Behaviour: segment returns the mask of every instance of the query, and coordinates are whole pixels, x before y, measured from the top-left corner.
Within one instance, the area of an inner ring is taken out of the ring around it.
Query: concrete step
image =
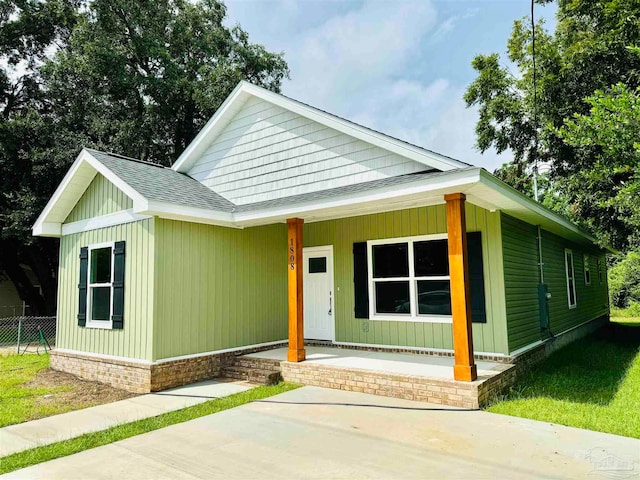
[[[281,370],[280,365],[280,361],[276,360],[257,358],[251,357],[240,356],[236,357],[233,366],[240,366],[250,368],[255,368],[265,370],[277,371],[278,372]]]
[[[221,373],[223,377],[225,377],[249,381],[249,382],[267,385],[278,383],[281,379],[281,375],[279,371],[277,371],[233,365],[233,366],[224,366]]]

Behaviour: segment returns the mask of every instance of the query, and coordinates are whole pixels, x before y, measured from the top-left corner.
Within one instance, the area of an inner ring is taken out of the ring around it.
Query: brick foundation
[[[50,351],[50,364],[52,369],[72,374],[84,379],[103,383],[135,393],[149,393],[213,378],[219,377],[223,366],[232,364],[238,353],[252,353],[272,348],[277,348],[287,344],[283,343],[272,346],[247,348],[241,348],[233,352],[217,353],[168,361],[150,362],[112,358],[88,354],[66,352],[56,350]]]
[[[424,377],[352,368],[345,368],[301,362],[299,363],[281,362],[282,378],[290,382],[393,397],[411,400],[423,401],[471,409],[477,409],[486,404],[492,397],[500,394],[510,386],[515,378],[515,365],[498,365],[494,375],[480,378],[473,382],[463,382],[445,379]]]

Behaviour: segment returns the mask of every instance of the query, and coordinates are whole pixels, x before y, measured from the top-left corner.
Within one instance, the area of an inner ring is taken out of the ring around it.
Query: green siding
[[[551,330],[556,334],[608,313],[605,255],[594,247],[579,245],[542,229],[542,251],[544,267],[544,279],[552,296],[549,305],[549,318]],[[506,307],[509,349],[515,351],[541,339],[537,287],[540,276],[538,261],[537,227],[502,214],[503,255],[504,264]],[[569,309],[568,304],[564,252],[566,247],[574,252],[574,266],[576,282],[577,308]],[[591,285],[587,286],[584,281],[583,254],[591,254]],[[599,282],[597,271],[597,257],[603,262],[603,283]]]
[[[94,217],[105,215],[133,208],[133,201],[101,174],[97,174],[73,209],[67,217],[64,223],[69,223]]]
[[[153,218],[111,227],[103,228],[87,232],[62,236],[60,243],[60,262],[59,271],[57,348],[134,358],[149,360],[153,357],[152,348],[153,290],[154,268],[154,227]],[[77,323],[79,268],[79,260],[80,248],[91,244],[122,240],[126,241],[125,279],[124,330],[113,330],[79,327]]]
[[[171,357],[287,339],[287,316],[286,225],[281,224],[243,229],[236,229],[161,219],[156,219],[156,288],[155,303],[156,321],[154,331],[154,360]]]
[[[355,319],[354,312],[353,271],[352,243],[369,240],[440,233],[446,233],[446,213],[444,205],[440,205],[305,224],[304,230],[304,247],[333,245],[334,253],[336,342],[345,342],[444,349],[453,349],[451,324],[368,320]],[[499,213],[492,213],[468,203],[466,210],[468,231],[482,231],[487,317],[487,324],[473,324],[474,350],[481,352],[507,353],[507,345],[503,288],[504,278],[502,268],[500,221]]]

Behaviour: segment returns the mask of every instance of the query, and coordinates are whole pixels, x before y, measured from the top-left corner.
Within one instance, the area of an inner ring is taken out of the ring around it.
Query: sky
[[[263,44],[269,51],[284,52],[291,72],[291,79],[284,82],[282,91],[285,95],[390,135],[492,171],[511,158],[508,152],[498,155],[495,151],[479,152],[475,146],[476,108],[467,108],[461,96],[475,77],[470,61],[478,54],[500,53],[506,65],[506,45],[514,21],[531,13],[529,0],[266,0],[227,0],[229,25],[240,24],[252,42]],[[536,6],[535,18],[545,18],[547,27],[554,29],[555,6]]]

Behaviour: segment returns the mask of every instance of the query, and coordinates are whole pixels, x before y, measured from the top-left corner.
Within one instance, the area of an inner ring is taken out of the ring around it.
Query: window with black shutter
[[[112,328],[119,329],[123,328],[124,299],[125,241],[96,244],[81,248],[80,261],[79,302],[78,325],[96,328]]]
[[[452,314],[448,257],[448,245],[446,235],[439,234],[419,237],[399,238],[353,243],[354,263],[355,317],[376,320],[392,320],[450,322]],[[484,279],[481,236],[480,232],[468,233],[467,241],[472,312],[472,321],[478,323],[486,323]]]

